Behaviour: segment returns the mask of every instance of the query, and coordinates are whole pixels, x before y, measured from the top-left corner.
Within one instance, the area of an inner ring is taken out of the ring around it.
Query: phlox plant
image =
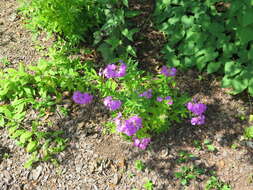
[[[87,79],[93,81],[93,85],[98,89],[102,97],[106,109],[111,112],[112,117],[107,125],[111,132],[118,132],[126,139],[134,141],[134,145],[142,149],[145,149],[150,140],[151,135],[155,133],[160,133],[167,130],[176,122],[180,122],[182,118],[186,117],[188,112],[185,105],[190,99],[185,95],[181,95],[176,87],[174,79],[175,75],[175,69],[169,69],[172,71],[172,75],[167,75],[163,73],[163,71],[156,75],[144,73],[145,72],[137,69],[137,63],[129,58],[127,62],[121,61],[117,61],[113,64],[109,64],[105,68],[101,68],[99,73],[94,70],[86,72]],[[114,109],[108,104],[113,103]]]

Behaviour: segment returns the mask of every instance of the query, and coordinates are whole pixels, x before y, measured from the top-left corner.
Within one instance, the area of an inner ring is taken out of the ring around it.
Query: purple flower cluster
[[[113,101],[112,96],[107,96],[109,97],[104,98],[104,101],[103,102],[106,107],[112,111],[116,110],[116,109],[120,108],[120,107],[122,103],[120,100],[114,100]]]
[[[127,67],[125,63],[124,62],[120,60],[119,62],[122,64],[119,66],[118,66],[114,64],[108,64],[104,70],[103,70],[102,74],[107,78],[117,78],[125,76]]]
[[[78,104],[87,104],[91,102],[93,100],[93,96],[87,93],[81,93],[80,91],[76,91],[76,93],[75,91],[72,97],[73,101]]]
[[[203,115],[207,108],[207,106],[206,105],[202,103],[198,103],[188,102],[186,105],[188,110],[192,112],[192,113],[196,116],[191,119],[191,124],[194,125],[203,125],[205,122],[205,115]]]
[[[173,67],[174,68],[169,68],[166,66],[162,66],[161,71],[162,72],[159,72],[167,77],[172,76],[170,77],[176,76],[177,69]]]
[[[152,98],[152,89],[150,89],[138,95],[141,97],[146,97],[148,99]]]
[[[126,120],[122,121],[121,118],[122,114],[120,112],[116,118],[115,117],[115,122],[117,127],[117,131],[120,132],[121,132],[129,136],[133,136],[141,127],[142,129],[142,120],[141,118],[137,116],[133,116]]]
[[[164,98],[160,97],[156,97],[158,98],[156,99],[158,102],[162,102],[163,100],[167,101],[167,103],[168,105],[172,105],[173,104],[173,100],[172,100],[171,96],[168,96]]]
[[[151,141],[151,138],[142,138],[144,139],[133,138],[134,142],[133,145],[143,150],[145,150],[148,145]]]

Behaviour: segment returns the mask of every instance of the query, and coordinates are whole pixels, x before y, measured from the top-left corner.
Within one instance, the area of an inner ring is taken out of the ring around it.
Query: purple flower
[[[121,132],[129,136],[131,136],[135,134],[141,127],[142,129],[142,120],[141,118],[137,116],[133,116],[127,120],[123,121],[120,120],[121,116],[122,115],[118,115],[115,119],[115,123],[117,127],[117,131],[120,132]]]
[[[141,127],[142,129],[142,119],[140,117],[136,116],[132,116],[132,117],[128,119],[129,122],[133,124],[134,124],[138,131]]]
[[[177,69],[173,67],[174,68],[171,68],[169,72],[169,76],[176,76]]]
[[[148,89],[150,90],[144,92],[138,95],[141,97],[146,97],[148,99],[152,98],[152,89]]]
[[[170,105],[174,104],[173,103],[173,101],[171,97],[172,96],[168,96],[164,98],[166,99],[164,100],[168,100],[167,104]]]
[[[164,98],[160,97],[156,97],[158,98],[156,100],[159,102],[163,102],[161,101],[166,100],[168,105],[172,105],[173,104],[173,100],[172,100],[171,96],[168,96]]]
[[[109,96],[105,98],[103,102],[106,107],[112,111],[116,110],[116,109],[120,108],[121,104],[122,104],[120,100],[114,100],[113,101],[112,96]]]
[[[120,60],[119,62],[122,64],[119,66],[118,66],[114,64],[108,64],[102,73],[104,74],[106,78],[117,78],[125,76],[127,67],[125,63],[124,62]]]
[[[161,97],[157,97],[157,99],[155,99],[159,102],[162,102],[163,100],[163,98]]]
[[[133,145],[143,150],[145,150],[148,145],[151,141],[151,138],[145,138],[141,139],[135,138],[132,140],[134,140],[134,144]]]
[[[117,75],[117,77],[121,77],[125,76],[127,67],[126,64],[122,63],[118,70]]]
[[[93,96],[87,93],[81,93],[80,91],[76,91],[76,93],[75,91],[72,97],[73,101],[78,104],[87,104],[91,102],[93,98]]]
[[[177,69],[176,68],[172,68],[170,69],[166,66],[162,66],[161,71],[160,73],[168,77],[171,76],[175,76],[177,71]]]
[[[194,125],[203,125],[205,122],[205,116],[203,115],[199,115],[201,116],[193,117],[191,120],[191,124]]]
[[[201,103],[196,103],[188,102],[186,105],[188,110],[195,114],[196,115],[200,116],[201,115],[205,112],[207,108],[205,104]]]

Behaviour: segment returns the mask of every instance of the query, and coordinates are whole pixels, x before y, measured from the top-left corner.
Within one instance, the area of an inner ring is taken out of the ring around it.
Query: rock
[[[115,174],[112,179],[111,182],[112,183],[116,185],[120,182],[121,178],[122,178],[121,175]]]
[[[13,22],[18,20],[19,19],[19,15],[18,17],[17,13],[14,13],[10,15],[9,20],[9,21]]]
[[[248,145],[248,147],[253,149],[253,142],[251,141],[246,141],[245,143],[247,147]]]
[[[4,174],[4,178],[3,179],[8,186],[12,180],[12,176],[10,175],[8,171],[4,171],[3,174]]]
[[[41,174],[43,169],[42,166],[38,166],[35,170],[32,171],[32,178],[35,180],[37,180]]]
[[[83,165],[83,163],[76,165],[76,170],[79,174],[81,172]]]

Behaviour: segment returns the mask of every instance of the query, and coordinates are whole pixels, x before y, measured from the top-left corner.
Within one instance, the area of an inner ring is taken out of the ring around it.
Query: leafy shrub
[[[99,30],[94,33],[94,43],[98,48],[98,50],[102,55],[105,61],[110,62],[115,58],[124,56],[125,58],[129,55],[136,57],[136,50],[131,44],[134,40],[134,36],[139,30],[133,23],[128,20],[140,14],[138,11],[132,11],[128,9],[128,0],[123,0],[121,1],[117,1],[117,3],[107,3],[103,10],[105,17],[105,21]]]
[[[40,60],[37,65],[26,67],[21,63],[18,69],[7,68],[0,72],[0,100],[3,104],[0,105],[0,127],[7,127],[11,139],[15,139],[18,145],[24,148],[31,156],[29,160],[25,163],[25,167],[31,167],[34,162],[51,160],[55,162],[54,155],[64,150],[67,140],[62,137],[63,131],[40,131],[38,127],[41,124],[36,124],[36,121],[32,121],[33,123],[31,129],[27,128],[23,122],[26,117],[26,113],[28,109],[33,109],[42,113],[38,117],[45,113],[45,111],[51,110],[51,111],[55,110],[56,104],[61,102],[63,91],[85,90],[89,89],[81,71],[90,63],[80,63],[77,59],[71,60],[61,53],[52,55],[51,60]],[[49,123],[46,127],[50,128]]]
[[[244,1],[230,0],[225,1],[213,0],[158,0],[156,3],[156,9],[154,15],[154,19],[158,29],[164,32],[168,39],[168,42],[163,49],[164,57],[168,64],[183,68],[187,68],[195,66],[201,71],[205,70],[209,73],[219,72],[225,74],[222,83],[222,87],[233,87],[233,94],[239,93],[248,88],[249,93],[253,96],[253,63],[253,36],[251,35],[253,32],[253,3],[249,0]]]
[[[101,1],[87,0],[31,0],[20,0],[21,4],[20,8],[23,14],[30,18],[28,22],[30,29],[36,31],[39,29],[45,29],[49,34],[55,33],[74,43],[84,39],[83,36],[88,37],[88,31],[93,30],[98,26],[101,21],[101,8],[99,2]]]

